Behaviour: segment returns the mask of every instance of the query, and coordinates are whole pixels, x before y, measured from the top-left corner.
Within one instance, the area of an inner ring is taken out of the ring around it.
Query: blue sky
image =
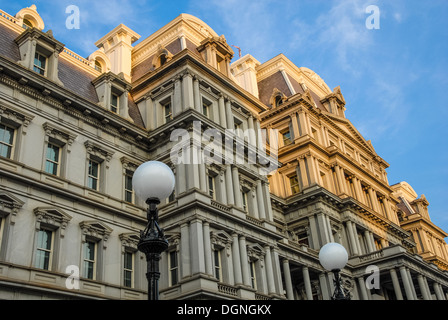
[[[390,185],[404,180],[409,183],[419,195],[424,194],[430,203],[429,210],[432,221],[448,233],[448,210],[444,201],[448,191],[448,124],[448,103],[445,95],[448,91],[448,0],[419,1],[415,0],[287,0],[279,1],[259,0],[255,1],[233,0],[146,1],[142,0],[124,1],[67,0],[55,1],[0,1],[0,8],[13,16],[22,8],[35,4],[45,23],[45,30],[52,29],[55,37],[76,53],[86,57],[96,49],[93,43],[122,22],[145,38],[182,13],[189,13],[203,20],[220,35],[224,34],[229,44],[240,46],[243,55],[249,53],[263,63],[281,52],[299,67],[304,66],[317,72],[331,88],[340,86],[347,103],[346,116],[367,140],[371,140],[376,152],[391,165],[387,170]],[[80,29],[67,29],[64,24],[68,16],[65,12],[68,5],[77,5],[80,10]],[[370,5],[376,5],[380,11],[380,29],[368,29],[365,22],[369,15],[365,9]]]

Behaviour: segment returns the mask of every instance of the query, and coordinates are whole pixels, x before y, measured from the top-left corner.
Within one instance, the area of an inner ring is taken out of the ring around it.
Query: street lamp
[[[158,211],[157,206],[161,200],[165,199],[170,196],[174,188],[175,179],[172,171],[168,166],[161,162],[157,161],[148,161],[139,166],[134,173],[132,181],[133,187],[137,197],[144,200],[148,205],[147,215],[148,223],[144,231],[140,231],[140,238],[137,249],[146,255],[147,265],[147,271],[146,276],[148,280],[148,300],[158,300],[159,296],[158,281],[160,277],[159,266],[160,254],[168,248],[168,242],[165,237],[163,231],[158,224]]]
[[[337,243],[328,243],[320,249],[319,256],[319,260],[322,266],[327,270],[333,272],[335,279],[334,281],[335,285],[335,290],[332,297],[332,300],[350,300],[350,295],[344,292],[341,279],[339,274],[340,270],[344,268],[348,260],[348,255],[346,249],[341,245]]]

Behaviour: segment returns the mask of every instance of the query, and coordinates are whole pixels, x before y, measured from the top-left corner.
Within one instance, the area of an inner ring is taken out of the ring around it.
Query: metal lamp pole
[[[159,264],[161,253],[168,248],[168,242],[164,235],[163,231],[158,224],[158,211],[157,206],[160,202],[159,199],[153,198],[149,198],[146,202],[148,205],[147,217],[148,221],[147,227],[140,234],[140,240],[138,244],[138,250],[145,254],[147,262],[147,271],[146,275],[148,282],[148,300],[159,300],[159,291],[158,282],[160,277]]]

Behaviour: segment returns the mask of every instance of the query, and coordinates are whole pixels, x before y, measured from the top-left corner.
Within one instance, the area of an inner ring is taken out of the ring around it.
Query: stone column
[[[243,284],[247,286],[251,286],[251,283],[249,270],[248,257],[247,253],[246,240],[244,236],[240,236],[239,240],[240,258],[242,274],[243,282]]]
[[[287,259],[283,259],[283,270],[285,278],[286,292],[286,296],[288,300],[294,300],[293,288],[292,283],[290,271],[289,262]]]
[[[397,300],[403,300],[403,296],[401,290],[399,280],[396,272],[394,268],[390,269],[390,275],[391,277],[394,290]]]
[[[300,132],[299,130],[297,118],[297,114],[295,113],[294,113],[290,116],[291,118],[291,120],[293,132],[293,140],[298,139],[300,136]]]
[[[326,273],[321,273],[319,276],[319,281],[320,287],[322,292],[323,300],[330,300],[332,295],[332,292],[330,295],[330,289],[329,291],[328,285]]]
[[[317,221],[319,226],[320,234],[320,238],[322,241],[322,245],[324,245],[330,242],[329,234],[328,232],[328,228],[325,217],[323,213],[318,213],[317,216]]]
[[[175,78],[174,84],[173,103],[172,110],[173,114],[173,118],[180,114],[183,110],[182,101],[182,84],[181,77],[179,76]]]
[[[317,226],[316,219],[314,215],[310,215],[312,216],[309,216],[309,223],[311,231],[310,230],[311,240],[311,248],[317,250],[322,246],[324,245],[322,244],[320,244],[318,231]]]
[[[226,165],[225,176],[225,182],[227,198],[227,204],[229,205],[233,205],[235,204],[233,190],[232,174],[231,169],[232,171],[231,165]]]
[[[202,113],[202,106],[200,92],[199,80],[197,76],[194,76],[193,79],[194,98],[194,107],[197,112]]]
[[[257,198],[258,210],[259,218],[263,220],[267,219],[266,218],[266,215],[265,210],[263,193],[262,186],[262,182],[259,178],[256,183],[256,192]]]
[[[307,296],[307,300],[313,300],[313,298],[311,284],[309,272],[309,270],[307,266],[303,266],[302,268],[302,272],[304,280],[306,296]]]
[[[408,274],[405,267],[403,266],[402,265],[399,269],[401,277],[405,290],[407,300],[414,300],[414,298],[411,286],[410,285],[410,281],[408,277]]]
[[[242,196],[240,190],[240,185],[238,169],[236,166],[233,166],[232,168],[233,186],[233,190],[235,202],[236,207],[241,208],[242,208]]]
[[[222,127],[227,128],[227,123],[225,106],[224,97],[221,93],[219,96],[218,103],[219,112],[220,124]]]
[[[265,205],[266,205],[265,207],[266,219],[269,221],[273,221],[273,215],[271,203],[271,199],[270,194],[269,187],[268,183],[263,182],[262,184],[264,189]]]
[[[267,277],[268,285],[268,292],[270,293],[274,293],[276,292],[275,287],[274,273],[273,268],[273,264],[270,247],[268,245],[264,247],[266,253],[265,258],[266,264],[265,262],[266,268]]]
[[[234,233],[235,234],[232,234],[233,239],[232,246],[232,254],[233,262],[235,285],[241,284],[243,284],[242,275],[242,268],[240,255],[239,244],[238,234]]]
[[[214,275],[213,269],[212,258],[211,242],[210,237],[210,227],[209,222],[203,222],[203,232],[204,246],[205,266],[206,273],[210,275]]]
[[[445,297],[444,297],[442,289],[439,283],[435,282],[434,281],[433,286],[434,290],[437,298],[437,300],[445,300]]]
[[[201,190],[205,193],[207,193],[208,188],[207,184],[208,180],[207,178],[205,161],[204,160],[201,147],[197,147],[196,151],[197,151],[198,162],[197,166],[198,166],[200,185],[200,190]]]
[[[256,138],[254,124],[254,120],[252,115],[250,115],[247,121],[248,121],[249,137],[249,144],[254,147],[256,146]]]
[[[234,120],[232,111],[231,106],[231,101],[229,100],[227,100],[225,104],[226,113],[226,117],[227,127],[229,129],[234,129]]]
[[[423,296],[424,300],[432,300],[430,295],[427,290],[426,278],[424,278],[420,273],[417,277],[418,282],[422,296]]]
[[[346,224],[349,237],[350,241],[350,246],[352,255],[359,255],[358,247],[357,246],[354,232],[353,228],[353,224],[351,221],[347,221]]]
[[[305,188],[310,185],[309,184],[306,167],[305,163],[304,156],[300,156],[299,159],[300,176],[302,183],[302,188]]]
[[[364,278],[363,277],[359,277],[358,279],[358,283],[360,290],[360,296],[361,300],[369,300],[368,295],[368,294]]]
[[[181,235],[180,258],[182,278],[184,278],[191,275],[191,267],[190,262],[191,264],[190,243],[190,237],[189,224],[184,222],[181,226]]]
[[[192,274],[201,273],[205,272],[204,246],[204,240],[203,233],[202,220],[196,219],[190,222],[190,239],[192,248],[191,253],[191,264]]]
[[[192,75],[188,72],[187,72],[183,75],[182,86],[183,107],[183,110],[192,109],[194,109],[193,85],[193,79]]]
[[[200,180],[198,163],[197,154],[197,147],[193,145],[189,149],[190,154],[189,155],[189,162],[190,163],[186,164],[188,172],[188,189],[197,188],[195,189],[200,189]]]

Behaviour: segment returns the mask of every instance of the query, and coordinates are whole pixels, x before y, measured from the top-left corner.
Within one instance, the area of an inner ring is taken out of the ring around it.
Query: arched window
[[[162,54],[160,57],[160,66],[163,66],[167,61],[167,56],[166,54]]]
[[[23,23],[22,26],[24,29],[33,28],[34,26],[31,22],[31,21],[27,19],[23,19]]]
[[[276,107],[280,106],[283,102],[283,100],[281,96],[279,95],[275,97],[275,107]]]
[[[102,72],[102,64],[97,60],[95,60],[95,62],[94,66],[97,71]]]

